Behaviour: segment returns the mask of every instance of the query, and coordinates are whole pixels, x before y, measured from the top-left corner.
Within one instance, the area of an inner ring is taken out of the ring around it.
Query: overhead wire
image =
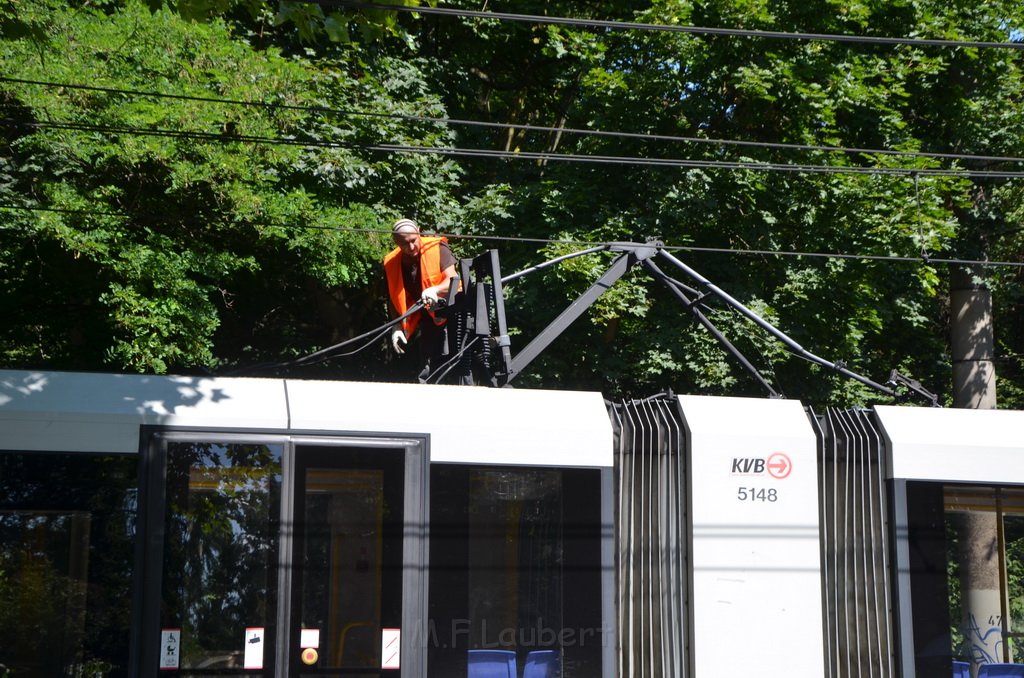
[[[20,121],[7,119],[3,122],[30,128],[137,135],[218,143],[243,143],[294,146],[308,148],[341,148],[390,153],[409,153],[511,160],[537,160],[619,165],[718,170],[740,170],[828,174],[887,175],[911,177],[915,175],[937,177],[1007,179],[1024,178],[1024,171],[1004,171],[960,169],[797,164],[789,163],[742,161],[698,160],[678,158],[656,158],[481,149],[344,142],[195,131],[62,122]]]
[[[748,248],[729,248],[674,244],[664,244],[662,250],[672,251],[746,256],[839,259],[862,261],[921,264],[972,265],[995,268],[1000,267],[1024,268],[1024,262],[935,257],[930,255],[926,261],[919,256],[899,255],[880,255],[792,250],[772,250]],[[585,251],[565,255],[559,259],[564,259],[605,250],[619,241],[592,241],[557,238],[531,237],[457,233],[440,233],[449,239],[468,240],[486,242],[547,245],[562,245],[589,248]],[[326,226],[311,224],[292,224],[255,220],[245,224],[289,228],[354,233],[390,235],[391,229]],[[84,215],[118,216],[128,219],[139,217],[133,214],[86,210],[0,203],[0,209],[24,211],[44,211]],[[532,268],[545,268],[548,261]],[[512,273],[510,282],[521,276]],[[1006,230],[1006,233],[1013,233],[1020,229]]]
[[[0,76],[0,82],[67,89],[208,103],[329,114],[339,116],[387,118],[404,121],[486,128],[495,130],[552,133],[661,142],[672,142],[748,148],[889,156],[996,163],[1003,162],[1024,162],[1024,157],[960,153],[935,152],[812,144],[785,143],[646,133],[482,121],[432,116],[376,112],[236,99],[119,88]],[[210,133],[211,137],[224,138],[227,143],[229,136]]]
[[[422,301],[416,301],[406,312],[384,324],[357,336],[291,360],[244,367],[227,374],[232,375],[241,374],[256,371],[264,371],[272,369],[284,369],[294,367],[304,367],[320,363],[330,359],[354,355],[369,347],[381,338],[393,327],[420,310],[424,305]],[[337,354],[338,350],[365,339],[363,345],[351,351]]]
[[[584,156],[569,154],[499,152],[485,149],[452,149],[394,145],[347,144],[340,142],[316,142],[276,137],[265,137],[171,130],[150,130],[140,128],[47,123],[52,126],[72,129],[167,136],[214,142],[280,143],[289,145],[345,147],[394,152],[441,153],[487,157],[559,160],[608,163],[650,164],[711,169],[755,169],[773,171],[887,174],[926,175],[1005,178],[1016,178],[1024,173],[962,170],[861,167],[784,164],[637,158],[614,156]],[[886,155],[994,162],[1022,162],[1024,158],[1000,156],[923,152],[717,139],[496,123],[394,114],[384,114],[267,102],[259,102],[43,81],[0,76],[0,81],[144,96],[162,97],[228,104],[327,112],[349,115],[383,116],[418,121],[518,129],[530,131],[551,131],[652,140],[736,145],[763,148]],[[675,246],[679,250],[746,254],[910,261],[917,262],[918,258],[850,254]],[[638,24],[627,22],[602,22],[583,20],[576,25],[596,26],[615,23],[617,28],[636,28],[644,30],[686,30],[752,37],[780,37],[781,33]],[[478,13],[449,10],[440,13],[487,16],[491,18],[573,24],[574,19],[484,12]],[[933,41],[914,39],[887,39],[897,43],[942,45],[948,47],[1022,47],[1017,43],[984,43],[969,41]],[[791,38],[875,42],[882,40],[871,36],[836,36],[792,33],[783,35]],[[1019,266],[1019,262],[971,262],[959,259],[934,259],[936,263],[972,263]],[[401,8],[389,5],[341,2],[335,4],[415,11],[425,8]],[[556,242],[548,239],[532,239],[536,242]]]
[[[1024,42],[896,37],[781,31],[634,22],[541,15],[535,15],[426,6],[410,6],[363,2],[359,0],[303,0],[308,4],[330,7],[344,7],[360,9],[371,9],[428,15],[448,16],[458,18],[472,18],[585,28],[593,28],[621,31],[629,30],[734,37],[887,45],[932,46],[947,48],[967,48],[1024,50]]]
[[[408,7],[341,0],[321,0],[316,4],[372,8],[396,11],[411,11],[427,14],[451,14],[463,17],[473,17],[618,30],[650,30],[744,37],[852,42],[866,44],[921,45],[1013,49],[1023,49],[1024,44],[980,41],[889,38],[878,36],[855,36],[648,24],[575,19],[490,12],[475,12],[426,7]],[[859,171],[871,169],[871,174],[908,174],[914,178],[916,187],[919,175],[1016,178],[1024,173],[926,169],[907,170],[903,168],[859,168],[811,165],[658,159],[629,159],[613,156],[581,156],[570,154],[532,153],[508,153],[474,149],[410,147],[362,144],[355,146],[368,150],[385,150],[390,152],[433,153],[468,156],[664,165],[684,167],[739,169],[770,169],[774,171],[819,172]],[[995,156],[972,156],[895,151],[890,149],[854,149],[818,146],[685,138],[671,138],[691,142],[745,145],[754,147],[901,155],[920,157],[998,162],[1020,162],[1021,158],[1007,158]],[[52,128],[143,134],[225,142],[276,143],[310,146],[317,145],[290,139],[161,130],[141,130],[137,128],[111,128],[65,125],[50,124]],[[327,359],[329,352],[374,334],[371,344],[400,319],[358,337],[281,365],[313,364]],[[563,133],[610,134],[655,140],[668,140],[662,135],[633,135],[587,130],[567,130],[563,128],[558,130]],[[787,253],[775,251],[746,250],[750,253],[807,256],[834,256],[818,253]],[[680,246],[673,249],[711,251],[711,248],[691,248]],[[548,130],[554,129],[529,126],[514,126],[521,129]],[[887,260],[897,259],[918,261],[916,258],[883,257]],[[838,255],[850,258],[877,258],[852,255]],[[350,355],[363,350],[364,346],[349,353],[335,355]],[[454,121],[435,119],[450,125]],[[450,366],[438,379],[448,374]],[[453,361],[463,354],[461,349]],[[998,262],[1013,265],[1017,262]],[[738,250],[724,250],[734,254]],[[982,262],[993,266],[996,262]]]
[[[668,253],[670,249],[686,251],[685,245],[673,248],[659,247],[662,256],[703,285],[708,292],[701,292],[659,270],[651,261],[644,262],[658,277],[681,297],[688,310],[712,332],[726,350],[739,359],[752,375],[776,397],[780,395],[761,373],[735,348],[703,313],[699,307],[711,309],[704,300],[708,295],[724,301],[731,309],[766,330],[787,347],[787,352],[817,365],[828,367],[836,372],[891,395],[897,395],[896,391],[848,369],[844,361],[831,362],[812,354],[779,330],[765,321],[708,280]],[[241,368],[229,374],[237,374],[274,369],[308,366],[335,358],[353,355],[372,345],[392,327],[423,307],[423,302],[416,302],[406,313],[366,333],[293,360]],[[440,383],[469,350],[478,343],[479,336],[459,348],[446,362],[434,369],[428,377],[429,383]],[[339,349],[365,339],[370,337],[362,346],[346,353],[338,353]],[[769,365],[777,382],[773,364],[762,353],[762,357]],[[558,256],[558,261],[580,254]],[[593,253],[603,248],[590,248],[586,253]],[[781,252],[764,252],[773,255],[788,254]],[[996,262],[975,262],[992,266]],[[541,270],[539,265],[525,271]],[[686,298],[684,294],[693,294],[695,299]],[[623,243],[604,243],[606,247]],[[0,203],[0,208],[9,207]]]

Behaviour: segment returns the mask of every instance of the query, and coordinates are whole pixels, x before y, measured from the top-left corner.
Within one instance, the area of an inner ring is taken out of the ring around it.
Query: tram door
[[[361,676],[381,674],[400,675],[401,655],[404,513],[404,450],[349,450],[339,457],[337,449],[299,446],[296,450],[294,509],[293,567],[291,578],[291,613],[290,637],[292,676]]]
[[[422,523],[423,461],[419,444],[377,444],[373,441],[241,441],[195,442],[169,438],[157,446],[149,466],[150,484],[164,487],[163,495],[151,501],[141,600],[160,600],[159,610],[147,602],[142,605],[139,667],[142,675],[210,676],[366,677],[394,678],[422,673],[423,660],[411,649],[413,623],[424,615],[424,532],[413,527]]]

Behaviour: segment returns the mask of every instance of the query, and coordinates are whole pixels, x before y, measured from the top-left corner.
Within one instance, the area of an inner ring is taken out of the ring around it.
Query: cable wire
[[[226,143],[242,143],[295,146],[307,148],[341,148],[390,153],[413,153],[445,156],[476,157],[489,159],[558,161],[579,163],[717,170],[741,170],[819,174],[849,174],[911,177],[915,175],[937,177],[1007,179],[1024,178],[1024,171],[999,171],[960,169],[879,167],[801,164],[764,162],[700,160],[677,158],[650,158],[626,156],[589,155],[422,146],[305,140],[291,138],[161,129],[98,125],[84,123],[15,121],[8,119],[3,122],[38,129],[52,129],[184,139],[203,142]]]
[[[365,2],[357,0],[307,0],[309,4],[330,7],[346,7],[358,9],[370,9],[461,18],[473,18],[586,28],[622,31],[629,30],[735,37],[887,45],[931,46],[949,48],[976,48],[1020,50],[1024,49],[1024,42],[936,39],[813,33],[674,25],[537,15],[419,6],[415,7]]]
[[[1024,262],[962,259],[954,258],[929,257],[925,260],[918,256],[856,254],[831,252],[817,252],[794,250],[768,250],[745,248],[724,248],[665,244],[662,249],[668,252],[686,252],[730,255],[838,259],[900,263],[923,264],[972,265],[992,268],[1001,267],[1024,268]],[[614,242],[589,241],[553,238],[504,236],[457,233],[438,233],[450,239],[519,244],[562,245],[592,248],[589,252],[608,249]],[[254,221],[249,224],[315,230],[325,230],[337,232],[390,235],[391,229],[323,226],[308,224],[283,224],[270,222]],[[119,216],[128,219],[137,217],[130,214],[18,205],[0,203],[0,209],[27,211],[47,211],[85,215]],[[1022,229],[1010,229],[1005,233],[1013,233]],[[574,253],[565,257],[577,256],[582,253]]]
[[[37,80],[0,76],[0,82],[138,96],[273,109],[277,109],[357,117],[372,117],[457,126],[479,127],[504,131],[511,130],[529,132],[554,133],[660,142],[667,142],[750,148],[869,155],[884,155],[900,157],[957,160],[973,162],[1024,162],[1024,157],[975,154],[934,152],[807,144],[750,141],[717,138],[614,131],[594,129],[493,122],[392,113],[382,113],[315,106],[308,106],[191,95],[172,94],[159,92]],[[229,140],[224,135],[212,135]]]
[[[363,350],[384,336],[390,329],[421,309],[423,305],[423,301],[417,301],[403,314],[378,327],[355,337],[292,360],[274,363],[265,363],[261,365],[245,367],[227,374],[232,375],[255,371],[262,371],[270,369],[283,369],[293,367],[302,367],[319,363],[333,358],[353,355]],[[335,354],[334,351],[363,340],[370,337],[362,346],[350,352]]]
[[[481,337],[477,336],[464,345],[447,360],[439,366],[431,371],[429,375],[426,377],[427,383],[439,384],[459,363],[466,352],[482,341]]]

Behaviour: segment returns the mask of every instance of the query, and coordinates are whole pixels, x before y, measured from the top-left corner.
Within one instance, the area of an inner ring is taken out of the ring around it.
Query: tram
[[[1024,413],[893,406],[816,413],[795,400],[669,395],[613,404],[594,392],[259,378],[217,378],[20,371],[0,371],[0,676],[362,676],[560,678],[634,676],[945,676],[956,659],[1013,661],[1015,602],[1024,602],[1013,577],[999,578],[1005,613],[976,635],[956,639],[949,552],[955,514],[997,515],[1002,569],[1020,566],[1007,544],[1024,533]]]

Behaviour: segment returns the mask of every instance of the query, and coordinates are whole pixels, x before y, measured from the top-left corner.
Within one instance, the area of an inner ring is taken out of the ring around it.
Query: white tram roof
[[[139,452],[141,425],[181,428],[274,433],[373,434],[391,436],[430,436],[430,461],[541,466],[612,467],[613,440],[610,420],[601,393],[589,392],[386,383],[240,378],[223,378],[0,370],[0,449],[28,451],[72,451],[130,453]]]
[[[955,480],[959,482],[979,482],[1005,484],[1024,484],[1024,411],[1010,410],[988,410],[891,406],[875,406],[875,411],[887,441],[889,475],[893,478],[913,480]]]

